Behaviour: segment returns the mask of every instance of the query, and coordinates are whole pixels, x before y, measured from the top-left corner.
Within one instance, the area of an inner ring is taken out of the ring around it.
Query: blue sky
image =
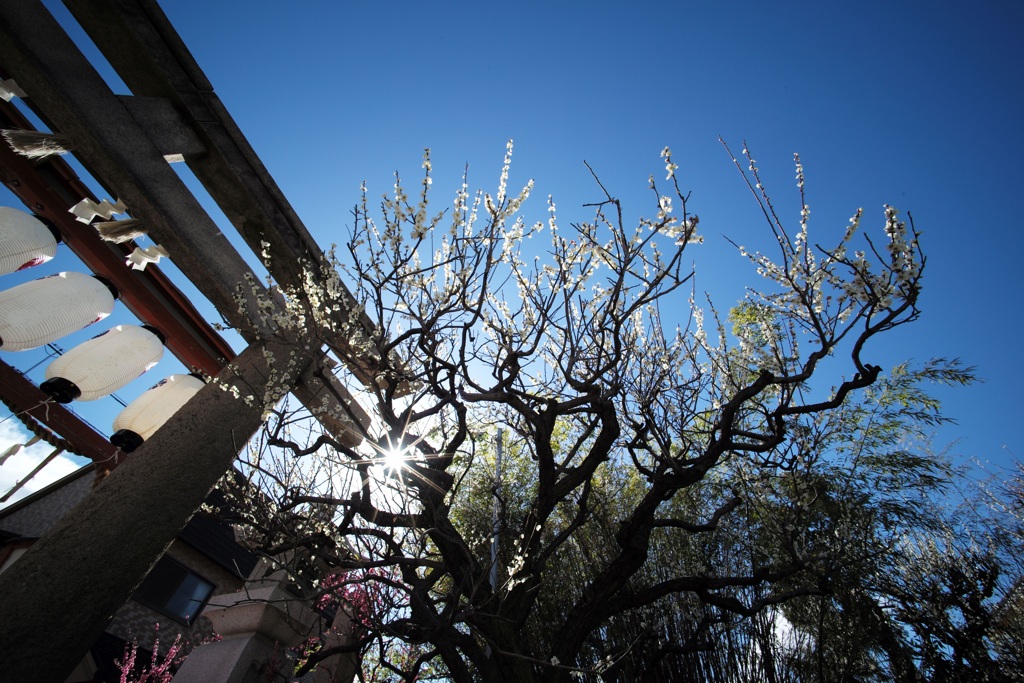
[[[813,241],[833,242],[857,207],[865,207],[865,229],[880,230],[884,203],[912,212],[928,256],[921,321],[878,344],[874,362],[887,367],[907,358],[958,357],[976,366],[985,383],[940,394],[959,425],[938,434],[939,446],[958,438],[954,453],[1003,465],[1024,452],[1015,435],[1024,373],[1017,357],[1020,311],[1015,289],[1022,241],[1017,204],[1024,155],[1023,4],[1009,0],[910,2],[518,2],[353,3],[320,1],[231,3],[194,0],[167,0],[164,9],[246,136],[314,236],[325,246],[344,240],[362,180],[376,196],[390,189],[396,169],[409,179],[418,178],[423,147],[433,150],[435,202],[449,203],[465,164],[470,163],[470,184],[494,190],[507,139],[516,140],[511,185],[537,182],[527,218],[544,218],[546,194],[553,194],[563,223],[589,216],[579,205],[600,196],[582,161],[587,160],[632,216],[651,212],[646,177],[663,172],[658,152],[671,146],[707,243],[691,251],[699,289],[709,291],[724,311],[758,278],[723,237],[753,248],[771,246],[768,228],[716,138],[723,136],[737,151],[748,140],[783,218],[799,220],[791,155],[799,151],[806,169]],[[124,397],[129,400],[160,377],[153,376]],[[48,1],[60,19],[64,8]]]

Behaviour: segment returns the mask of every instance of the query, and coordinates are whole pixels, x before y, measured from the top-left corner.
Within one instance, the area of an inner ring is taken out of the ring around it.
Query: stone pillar
[[[115,612],[129,597],[178,534],[263,421],[261,401],[236,398],[225,387],[236,389],[243,397],[255,392],[259,398],[270,380],[289,387],[302,368],[295,366],[268,368],[265,350],[277,358],[288,358],[291,351],[307,358],[312,354],[307,342],[288,344],[250,345],[218,379],[203,389],[15,563],[0,575],[0,659],[4,680],[40,683],[62,683],[98,638]]]
[[[313,683],[350,683],[355,677],[360,665],[360,660],[357,652],[339,654],[328,658],[318,664],[313,677]],[[345,605],[340,605],[331,626],[331,631],[324,639],[324,649],[351,644],[356,638],[357,626]]]
[[[255,582],[242,591],[213,597],[203,613],[212,623],[221,640],[204,644],[189,654],[174,678],[174,683],[257,683],[279,679],[272,674],[282,673],[286,680],[291,680],[289,668],[291,662],[286,651],[316,634],[318,617],[283,588],[277,580]]]

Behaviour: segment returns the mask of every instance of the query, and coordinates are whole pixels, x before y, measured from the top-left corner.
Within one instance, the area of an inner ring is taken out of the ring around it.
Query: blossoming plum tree
[[[735,311],[733,335],[712,307],[708,315],[696,304],[682,256],[702,239],[669,149],[663,150],[664,179],[650,179],[651,210],[630,228],[621,203],[599,182],[591,219],[565,228],[550,197],[546,221],[527,222],[522,209],[533,188],[509,191],[510,142],[496,193],[472,193],[465,181],[449,207],[437,211],[429,202],[432,179],[429,153],[414,197],[399,180],[375,213],[365,190],[336,280],[309,277],[303,291],[284,291],[284,297],[299,313],[274,325],[318,323],[324,334],[345,336],[351,342],[335,354],[341,365],[360,368],[373,381],[357,396],[373,420],[350,422],[363,444],[321,431],[299,413],[279,407],[244,462],[255,487],[233,489],[236,496],[259,496],[240,508],[250,543],[286,560],[297,582],[314,591],[338,591],[340,583],[384,587],[388,599],[360,618],[359,636],[335,651],[362,649],[380,673],[406,680],[434,674],[459,681],[563,680],[611,671],[627,652],[659,637],[655,629],[639,626],[629,642],[602,641],[623,619],[641,623],[646,609],[670,598],[718,613],[746,616],[821,588],[798,580],[818,558],[792,536],[772,553],[751,552],[721,565],[666,564],[660,554],[669,542],[701,538],[741,513],[753,482],[777,481],[809,457],[816,421],[877,380],[881,370],[868,356],[871,339],[916,319],[925,259],[915,229],[886,206],[880,235],[860,237],[861,212],[824,248],[811,241],[802,167],[796,164],[802,211],[793,231],[778,217],[747,149],[737,164],[763,211],[773,236],[771,253],[744,250],[765,282]],[[513,478],[494,479],[494,434],[500,428]],[[702,631],[696,627],[674,644],[676,654],[694,650]],[[384,454],[397,450],[401,464],[385,467]],[[332,653],[329,648],[312,654],[307,668]],[[794,506],[785,508],[797,524],[808,522]]]

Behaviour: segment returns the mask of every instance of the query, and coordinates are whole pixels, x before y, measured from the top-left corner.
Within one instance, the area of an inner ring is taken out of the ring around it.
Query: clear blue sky
[[[589,215],[578,205],[600,197],[582,162],[588,160],[631,215],[648,212],[647,175],[663,173],[658,151],[671,146],[707,243],[692,251],[700,289],[709,290],[724,311],[758,278],[723,237],[751,247],[769,248],[771,234],[717,139],[721,135],[738,150],[747,139],[782,214],[796,224],[799,207],[793,179],[792,153],[800,152],[806,171],[813,241],[832,242],[857,207],[865,207],[867,230],[880,230],[885,202],[913,213],[928,257],[921,321],[879,345],[873,362],[887,367],[906,358],[959,357],[976,367],[985,384],[942,394],[948,411],[960,424],[939,434],[940,445],[958,438],[958,455],[1008,464],[1011,452],[1024,457],[1016,431],[1024,373],[1018,360],[1019,316],[1017,262],[1024,249],[1017,202],[1024,151],[1024,4],[1009,0],[910,2],[433,2],[360,3],[168,0],[163,7],[240,127],[314,236],[325,246],[342,241],[363,179],[374,196],[389,190],[395,169],[411,180],[418,176],[423,147],[433,149],[435,200],[447,204],[468,161],[471,184],[494,190],[507,138],[516,140],[511,184],[537,181],[528,217],[543,218],[546,194],[554,194],[562,223]]]

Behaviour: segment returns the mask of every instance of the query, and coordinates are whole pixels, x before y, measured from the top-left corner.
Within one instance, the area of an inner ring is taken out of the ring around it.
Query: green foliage
[[[904,362],[841,409],[790,424],[794,439],[771,458],[732,457],[725,467],[665,501],[658,517],[693,522],[659,527],[651,537],[651,562],[630,579],[630,592],[641,598],[637,607],[607,621],[581,651],[581,660],[608,680],[920,681],[960,680],[1011,681],[1021,610],[999,612],[998,598],[1006,593],[998,553],[966,548],[952,533],[953,514],[942,495],[958,476],[944,458],[928,451],[930,429],[948,422],[928,385],[961,385],[973,382],[973,371],[956,360],[933,359],[918,367]],[[644,481],[622,461],[607,463],[596,477],[588,500],[588,518],[573,529],[572,541],[545,558],[545,581],[538,587],[537,608],[522,628],[531,648],[543,650],[564,608],[577,600],[614,549],[618,524],[643,496]],[[489,536],[493,480],[480,473],[493,470],[493,450],[489,443],[478,452],[483,466],[470,468],[458,503],[460,529],[468,536]],[[500,499],[513,529],[526,515],[537,485],[528,478],[532,459],[528,448],[506,439]],[[740,576],[766,566],[781,566],[799,556],[803,569],[779,581],[727,586],[697,596],[675,593],[642,600],[647,591],[679,577]],[[550,537],[568,529],[580,511],[568,500],[550,518],[542,533]],[[504,528],[499,559],[516,555],[517,543]],[[767,606],[738,619],[732,607],[759,602]],[[564,427],[554,432],[552,445],[557,451],[566,435]],[[484,562],[490,545],[480,544],[480,560]],[[502,581],[508,580],[508,569],[500,564]]]

